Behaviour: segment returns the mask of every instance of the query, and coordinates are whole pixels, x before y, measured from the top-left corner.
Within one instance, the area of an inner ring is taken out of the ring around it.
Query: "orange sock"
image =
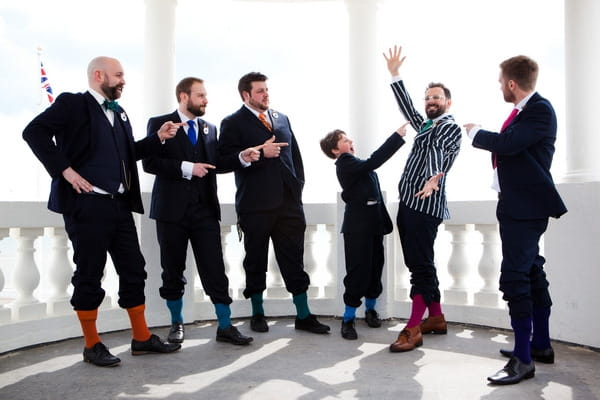
[[[126,309],[128,313],[133,333],[133,339],[137,341],[145,341],[150,338],[151,334],[147,326],[145,318],[145,304],[141,304],[141,305]]]
[[[97,309],[95,310],[76,310],[76,313],[82,328],[86,348],[91,348],[97,343],[102,342],[97,332],[96,323],[98,311]]]

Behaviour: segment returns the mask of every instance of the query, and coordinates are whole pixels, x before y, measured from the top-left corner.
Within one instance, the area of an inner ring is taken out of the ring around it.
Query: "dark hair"
[[[250,93],[252,88],[252,82],[263,82],[267,80],[267,76],[261,73],[257,72],[250,72],[240,78],[238,85],[238,91],[243,101],[244,99],[242,93],[245,91]]]
[[[325,155],[330,158],[335,159],[337,158],[332,151],[333,149],[337,149],[338,143],[342,135],[346,135],[344,131],[337,129],[328,133],[320,142],[320,146]]]
[[[451,99],[451,93],[449,89],[442,83],[436,82],[432,82],[428,84],[426,91],[429,89],[438,87],[443,89],[445,97],[448,99]]]
[[[507,80],[514,80],[522,90],[531,91],[535,88],[539,70],[538,65],[533,59],[523,55],[519,55],[508,59],[502,62],[500,66],[503,77]]]
[[[201,83],[205,82],[202,79],[193,77],[187,77],[183,79],[177,84],[175,91],[177,104],[178,102],[179,104],[180,99],[179,97],[181,93],[186,93],[188,96],[191,95],[191,87],[192,87],[194,83]]]

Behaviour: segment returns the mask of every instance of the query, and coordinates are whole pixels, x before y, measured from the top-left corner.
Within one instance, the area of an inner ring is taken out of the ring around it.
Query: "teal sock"
[[[366,298],[365,296],[365,309],[368,310],[374,309],[376,304],[377,300],[376,298]]]
[[[300,320],[301,319],[307,318],[310,314],[310,312],[307,299],[307,293],[305,292],[300,294],[293,296],[293,302],[296,307],[297,312],[297,316]]]
[[[355,319],[356,313],[356,307],[353,307],[346,305],[343,317],[343,321],[346,322]]]
[[[252,315],[255,315],[260,314],[264,315],[263,302],[263,297],[262,292],[251,295],[250,300],[251,298],[252,310]]]
[[[183,323],[183,317],[182,312],[183,304],[183,300],[181,297],[180,299],[174,300],[166,300],[166,303],[169,310],[171,314],[171,322],[174,323]]]
[[[218,321],[219,328],[224,329],[231,325],[231,318],[230,320],[231,313],[230,306],[222,303],[218,303],[214,305]]]

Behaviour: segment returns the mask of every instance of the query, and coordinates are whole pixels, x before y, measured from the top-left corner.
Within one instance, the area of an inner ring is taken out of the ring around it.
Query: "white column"
[[[349,19],[348,31],[349,35],[349,100],[350,122],[349,133],[354,140],[359,153],[367,157],[379,144],[379,135],[373,133],[378,131],[378,114],[376,88],[374,81],[377,65],[382,65],[381,56],[375,50],[377,39],[376,25],[378,0],[345,0],[348,9]]]
[[[149,117],[163,114],[172,111],[175,100],[174,96],[175,80],[175,29],[177,0],[145,0],[146,7],[145,22],[145,33],[144,84],[145,96],[144,112],[143,127]],[[153,181],[153,177],[147,174],[140,174],[141,186],[143,192],[151,191],[151,185]]]
[[[469,274],[469,268],[470,268],[467,250],[467,226],[462,224],[456,225],[451,225],[445,224],[445,230],[451,233],[452,237],[451,243],[453,248],[447,264],[448,272],[453,280],[452,286],[448,289],[444,291],[444,302],[450,304],[457,304],[462,305],[468,303],[468,291],[467,278]]]
[[[596,24],[600,17],[600,2],[596,0],[565,0],[565,26],[566,98],[567,168],[565,181],[577,183],[600,181],[600,158],[597,153],[600,146],[600,135],[596,133],[597,124],[596,111],[597,97],[600,92],[600,81],[597,77],[600,66],[600,52],[597,41],[593,39],[600,37],[600,29]]]

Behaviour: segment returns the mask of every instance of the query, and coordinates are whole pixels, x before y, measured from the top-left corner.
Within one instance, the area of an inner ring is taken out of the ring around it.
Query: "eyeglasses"
[[[432,96],[426,96],[424,97],[424,101],[434,100],[436,101],[445,99],[445,96],[439,95],[434,95]]]

